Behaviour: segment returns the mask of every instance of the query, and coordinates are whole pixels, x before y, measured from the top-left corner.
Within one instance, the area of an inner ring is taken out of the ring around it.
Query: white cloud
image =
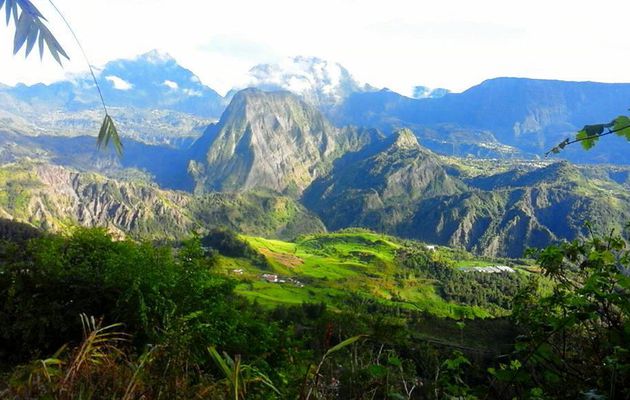
[[[114,88],[118,90],[126,91],[132,89],[133,85],[119,77],[112,75],[105,77],[106,80],[111,82]]]
[[[191,89],[183,89],[183,92],[187,95],[193,97],[199,97],[204,96],[202,95],[204,94],[199,91]]]
[[[179,86],[176,82],[168,80],[165,80],[163,83],[164,86],[166,86],[171,89],[176,90],[180,87]]]
[[[80,0],[57,0],[56,4],[66,15],[94,64],[99,65],[113,59],[130,58],[157,47],[169,53],[180,63],[197,74],[204,83],[222,92],[228,91],[254,64],[274,62],[283,57],[304,54],[337,61],[351,72],[359,81],[404,92],[416,84],[460,90],[492,77],[505,76],[622,82],[630,82],[630,54],[627,41],[627,17],[630,13],[630,2],[623,0],[592,1],[506,0],[449,0],[435,1],[399,0],[322,0],[315,2],[236,0],[218,3],[201,0],[181,0],[175,3],[168,0],[112,0],[100,2]],[[86,71],[86,65],[70,34],[48,3],[42,0],[36,5],[48,19],[50,27],[71,57],[62,70],[49,55],[42,64],[35,54],[24,60],[23,52],[12,57],[14,25],[0,24],[0,83],[51,81],[63,78],[65,72]],[[107,29],[107,21],[116,21],[116,30]],[[212,23],[208,23],[208,15],[213,15]],[[158,53],[156,59],[166,58]]]

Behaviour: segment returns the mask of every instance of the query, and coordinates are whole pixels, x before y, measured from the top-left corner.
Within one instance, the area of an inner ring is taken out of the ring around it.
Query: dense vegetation
[[[279,304],[299,304],[303,302],[325,302],[336,310],[357,304],[369,304],[371,308],[381,308],[396,314],[407,310],[422,311],[435,316],[454,318],[482,318],[504,315],[508,312],[507,302],[500,304],[492,300],[475,302],[466,298],[459,299],[448,295],[446,289],[459,290],[469,283],[467,279],[456,280],[465,272],[457,270],[457,263],[450,253],[444,250],[432,251],[419,242],[402,240],[363,229],[354,228],[326,234],[315,234],[300,236],[292,242],[286,242],[242,235],[231,239],[232,246],[225,246],[225,232],[218,235],[220,256],[218,269],[238,280],[237,292],[266,306],[275,306]],[[524,269],[518,269],[513,280],[515,287],[522,286],[528,274]],[[489,286],[480,289],[479,296],[501,296]],[[499,274],[486,281],[491,283],[508,281],[513,277]],[[486,261],[473,258],[469,262],[484,265],[496,265],[497,261],[490,259]],[[202,239],[206,244],[217,233]],[[470,253],[458,251],[467,257],[472,258]],[[230,248],[243,249],[237,252]]]
[[[512,318],[461,320],[444,318],[355,295],[332,308],[323,303],[258,305],[234,292],[240,283],[225,275],[222,263],[228,261],[227,251],[245,261],[259,248],[234,235],[218,231],[209,239],[192,238],[176,248],[114,240],[101,229],[78,229],[68,236],[22,235],[23,227],[15,226],[16,235],[3,235],[0,251],[0,328],[1,394],[3,398],[109,399],[206,398],[352,399],[491,398],[576,398],[585,394],[612,399],[627,399],[630,364],[628,345],[630,341],[628,259],[625,241],[616,237],[549,248],[540,255],[542,273],[538,279],[525,279],[523,274],[477,274],[437,261],[447,253],[402,247],[391,254],[406,270],[438,282],[441,295],[498,309],[508,309],[514,301]],[[362,231],[301,238],[295,254],[307,248],[314,254],[344,256],[349,245],[364,239],[381,250],[390,246],[383,237]],[[527,284],[513,300],[508,299],[515,279]],[[367,253],[357,256],[378,259]],[[542,291],[539,281],[548,280]]]
[[[515,272],[503,272],[490,274],[476,271],[475,268],[468,269],[461,269],[453,268],[452,262],[441,257],[431,257],[429,253],[417,252],[401,253],[400,257],[404,266],[413,270],[419,270],[421,274],[438,282],[440,293],[445,300],[463,304],[467,304],[493,310],[511,310],[512,301],[527,280],[523,275]]]

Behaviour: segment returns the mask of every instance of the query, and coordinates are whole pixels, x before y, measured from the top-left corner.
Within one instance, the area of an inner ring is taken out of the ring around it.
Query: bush
[[[255,318],[248,318],[248,313],[242,311],[246,303],[233,293],[234,284],[231,280],[211,273],[213,259],[205,256],[198,238],[185,242],[176,254],[169,248],[124,241],[114,241],[101,229],[83,229],[77,229],[70,237],[50,236],[33,239],[21,245],[5,243],[2,247],[11,247],[12,251],[0,253],[0,361],[21,361],[52,353],[63,344],[80,340],[81,329],[79,315],[83,313],[103,319],[105,324],[122,322],[125,330],[133,335],[133,343],[139,350],[148,343],[155,344],[169,337],[169,332],[186,332],[183,336],[198,341],[198,345],[189,347],[198,352],[205,352],[205,346],[211,344],[223,346],[227,349],[244,348],[250,338],[255,337],[265,345],[267,334]]]

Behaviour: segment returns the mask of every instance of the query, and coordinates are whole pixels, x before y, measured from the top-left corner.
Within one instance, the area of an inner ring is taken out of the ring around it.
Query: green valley
[[[458,278],[471,278],[484,272],[474,272],[474,267],[504,265],[507,260],[477,259],[465,252],[442,248],[429,247],[419,242],[405,241],[392,237],[364,230],[351,229],[333,233],[300,236],[293,242],[286,242],[242,235],[230,239],[250,247],[257,254],[254,258],[220,255],[218,264],[223,273],[239,281],[236,292],[261,304],[271,306],[322,302],[336,309],[343,309],[355,303],[376,307],[388,308],[396,312],[403,310],[425,313],[439,317],[457,318],[484,318],[509,314],[509,307],[489,300],[451,301],[445,290],[463,292],[463,287],[452,288]],[[503,295],[508,296],[524,284],[529,274],[525,269],[516,267],[508,272],[488,275],[490,281],[510,281],[511,286]],[[479,287],[479,299],[489,299],[498,295],[487,285]],[[461,266],[473,267],[470,272],[460,271]],[[223,245],[217,245],[220,254]],[[515,265],[514,260],[509,260],[510,265]]]

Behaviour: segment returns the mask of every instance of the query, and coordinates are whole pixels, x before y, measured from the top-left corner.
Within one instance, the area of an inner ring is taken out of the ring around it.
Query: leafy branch
[[[569,145],[580,142],[582,146],[585,150],[590,150],[597,142],[601,137],[613,134],[625,138],[630,141],[630,118],[626,116],[619,116],[607,124],[585,125],[576,135],[574,139],[567,138],[556,146],[546,153],[546,157],[552,154],[557,154]]]
[[[45,47],[62,68],[61,56],[68,60],[71,59],[45,24],[47,20],[30,0],[0,0],[0,10],[5,7],[7,27],[12,19],[16,28],[14,38],[14,56],[26,45],[25,57],[28,57],[37,42],[41,59],[43,59]],[[97,89],[105,114],[97,140],[97,148],[101,149],[108,146],[111,141],[118,156],[122,156],[123,146],[113,120],[109,114],[101,89],[89,60],[77,36],[68,21],[52,0],[48,1],[61,18],[71,33],[83,55]]]

